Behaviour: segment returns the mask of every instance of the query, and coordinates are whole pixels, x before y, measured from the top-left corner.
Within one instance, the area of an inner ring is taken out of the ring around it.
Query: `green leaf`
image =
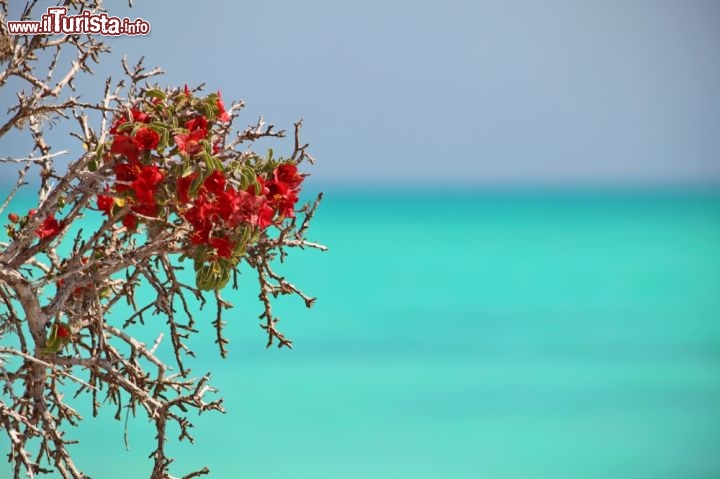
[[[163,100],[167,97],[165,94],[162,90],[158,89],[150,89],[145,92],[146,97],[147,96],[153,98],[157,98]]]
[[[193,180],[190,186],[189,191],[189,196],[194,197],[197,195],[198,191],[205,179],[205,178],[202,172],[199,172],[198,176]]]
[[[196,271],[196,285],[198,289],[208,291],[221,289],[226,286],[231,276],[233,264],[227,260],[221,259],[204,265]]]
[[[237,240],[236,245],[233,251],[233,257],[238,258],[238,261],[246,252],[246,248],[248,243],[251,238],[251,227],[240,227],[238,231]]]
[[[177,110],[181,110],[185,105],[189,103],[188,98],[184,95],[180,95],[176,97],[176,108]],[[177,122],[175,120],[174,122],[174,126],[177,126]],[[173,118],[175,118],[174,115]]]
[[[160,140],[156,149],[157,149],[158,152],[161,152],[168,146],[169,142],[169,133],[167,129],[163,129],[161,132],[160,136]]]
[[[91,172],[95,172],[98,167],[98,161],[102,159],[104,155],[105,150],[105,146],[101,142],[97,147],[95,151],[95,157],[92,161],[88,163],[88,168]]]
[[[257,175],[255,171],[251,168],[246,166],[247,167],[243,167],[241,172],[242,178],[243,189],[247,189],[251,185],[253,185],[255,190],[256,194],[260,194],[260,185],[257,179]]]
[[[202,268],[204,261],[203,257],[202,259],[202,254],[197,254],[194,259],[194,269],[196,272]]]
[[[212,158],[216,169],[222,171],[220,172],[224,172],[223,164],[222,163],[218,158],[213,156]]]
[[[231,269],[229,268],[224,268],[220,276],[216,281],[214,289],[216,290],[220,290],[224,288],[226,286],[230,279],[231,275]]]
[[[207,173],[208,175],[212,173],[216,168],[214,167],[216,166],[212,159],[211,155],[206,151],[203,151],[203,157],[207,169]]]
[[[128,131],[129,130],[133,129],[134,125],[133,121],[128,120],[117,127],[117,132],[124,133]]]

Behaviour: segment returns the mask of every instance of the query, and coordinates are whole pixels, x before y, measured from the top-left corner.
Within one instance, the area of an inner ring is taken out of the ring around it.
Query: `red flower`
[[[292,163],[283,163],[276,168],[273,173],[275,181],[278,182],[283,183],[292,189],[296,189],[303,180],[302,176],[298,174],[296,165]]]
[[[151,122],[153,118],[149,115],[145,113],[135,109],[131,109],[131,115],[132,121],[137,122],[144,123],[146,124]]]
[[[208,225],[205,227],[201,228],[194,230],[194,231],[191,237],[191,243],[195,245],[207,244],[210,233],[210,226]]]
[[[209,242],[212,247],[215,248],[217,255],[222,258],[231,258],[233,251],[235,247],[235,243],[231,241],[226,237],[222,237],[220,238],[212,238]]]
[[[217,217],[218,211],[217,204],[209,199],[206,194],[202,194],[194,200],[193,206],[186,211],[184,215],[188,222],[193,226],[195,230],[209,229],[212,224]]]
[[[98,195],[97,199],[97,203],[98,209],[109,217],[111,216],[111,212],[114,205],[114,198],[102,195]]]
[[[189,97],[191,96],[191,93],[189,89],[187,84],[185,84],[184,87],[184,91],[183,91],[186,96]]]
[[[200,198],[198,198],[197,206],[198,218],[201,223],[213,222],[216,220],[218,212],[217,203],[208,199],[207,195],[203,194]]]
[[[224,191],[223,190],[218,199],[218,214],[222,220],[228,222],[230,227],[236,227],[242,219],[235,217],[239,209],[239,206],[241,202],[236,190],[231,186]]]
[[[128,230],[129,231],[135,231],[135,230],[137,226],[137,216],[134,215],[130,213],[126,214],[123,218],[122,223]]]
[[[176,186],[176,190],[181,204],[186,204],[190,202],[189,194],[189,190],[192,183],[197,177],[197,173],[193,171],[193,173],[187,176],[181,177],[177,179]]]
[[[155,205],[154,196],[156,194],[158,185],[163,181],[164,175],[156,165],[143,165],[136,161],[131,161],[128,163],[116,163],[114,170],[116,175],[117,181],[115,188],[117,192],[123,192],[129,189],[133,190],[135,194],[135,198],[138,203]]]
[[[141,166],[136,178],[132,181],[131,186],[135,194],[135,198],[139,203],[147,205],[154,205],[155,203],[154,196],[157,190],[157,186],[161,183],[164,177],[163,173],[158,168],[156,165],[145,166]]]
[[[248,224],[265,228],[271,224],[274,213],[273,209],[267,205],[267,199],[263,196],[257,196],[246,191],[236,191],[231,187],[221,196],[219,207],[219,215],[227,222],[230,227],[235,227],[244,222]]]
[[[139,149],[137,145],[133,140],[133,139],[126,135],[116,135],[113,139],[110,152],[113,153],[125,155],[130,162],[137,162],[139,158]]]
[[[11,213],[8,215],[8,219],[13,223],[18,223],[20,218],[19,217],[16,213]]]
[[[218,110],[218,120],[222,122],[228,122],[230,119],[228,114],[225,109],[224,103],[221,96],[221,92],[219,90],[217,93],[216,106]]]
[[[66,338],[70,337],[70,331],[63,325],[58,323],[56,335],[61,338]]]
[[[202,146],[200,145],[199,141],[205,138],[206,134],[206,130],[202,129],[198,129],[186,134],[179,134],[174,136],[175,143],[176,143],[180,152],[190,155],[194,155],[198,153],[202,150]]]
[[[254,223],[261,228],[264,229],[271,225],[275,212],[271,206],[269,205],[267,201],[263,201],[261,204],[257,215],[254,219]]]
[[[267,195],[269,201],[271,205],[278,213],[281,217],[294,217],[294,207],[298,199],[297,190],[291,189],[284,183],[276,181],[271,181],[266,183],[266,185],[269,191]]]
[[[186,128],[191,132],[198,130],[202,130],[206,131],[207,127],[207,118],[203,115],[199,116],[187,121],[185,124],[185,128]]]
[[[38,228],[35,232],[36,236],[40,237],[40,240],[44,240],[49,238],[53,238],[59,234],[62,225],[55,218],[53,213],[53,216],[47,217]]]
[[[156,148],[160,140],[160,136],[158,132],[150,128],[146,127],[141,127],[143,128],[138,129],[134,135],[133,140],[136,146],[142,150],[152,150]]]
[[[130,188],[130,184],[137,178],[141,171],[141,164],[136,160],[130,160],[130,163],[123,163],[119,162],[115,164],[114,169],[117,181],[115,188],[118,193],[123,192]]]
[[[153,203],[144,203],[146,204],[141,204],[134,206],[131,208],[133,212],[144,216],[151,217],[155,217],[157,213],[157,204]]]
[[[204,180],[203,185],[208,191],[216,195],[220,195],[224,191],[226,183],[226,179],[222,172],[215,170]]]

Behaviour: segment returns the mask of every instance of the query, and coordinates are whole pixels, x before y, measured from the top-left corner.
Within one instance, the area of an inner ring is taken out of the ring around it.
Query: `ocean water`
[[[241,276],[241,290],[225,295],[237,307],[228,315],[229,359],[219,359],[211,336],[212,309],[200,312],[202,334],[192,342],[199,358],[188,360],[197,376],[210,370],[228,411],[194,416],[195,445],[170,443],[177,458],[172,471],[177,477],[207,464],[216,478],[296,478],[679,479],[720,478],[720,194],[707,191],[582,192],[362,191],[329,193],[319,210],[309,236],[330,246],[330,252],[296,251],[279,270],[319,300],[310,312],[296,299],[278,301],[282,328],[296,342],[293,350],[266,349],[256,316],[261,312],[251,274]],[[90,417],[67,435],[82,441],[74,449],[79,465],[95,479],[148,478],[152,438],[144,416],[128,423],[129,451],[123,445],[123,423],[114,421],[110,406],[97,418]],[[146,328],[153,333],[162,329],[161,318]],[[7,465],[2,464],[0,477],[10,477]]]

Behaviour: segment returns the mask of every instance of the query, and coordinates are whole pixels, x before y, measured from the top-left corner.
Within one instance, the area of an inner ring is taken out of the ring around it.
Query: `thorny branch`
[[[0,0],[0,90],[13,89],[16,100],[0,124],[0,139],[11,132],[27,134],[31,150],[25,158],[0,158],[0,163],[17,163],[18,179],[0,208],[2,214],[21,188],[28,187],[27,174],[37,168],[40,179],[36,211],[8,242],[0,244],[0,336],[13,339],[0,348],[0,426],[10,440],[9,458],[16,479],[24,472],[30,478],[55,471],[66,479],[86,478],[71,457],[66,429],[83,419],[67,402],[86,395],[90,399],[94,416],[104,404],[114,406],[116,419],[143,411],[157,429],[151,479],[170,479],[171,458],[166,454],[167,424],[174,423],[180,428],[180,440],[193,441],[186,410],[224,412],[221,399],[207,399],[217,391],[209,385],[209,374],[193,379],[183,362],[193,354],[186,341],[196,331],[196,310],[206,305],[205,294],[186,280],[177,259],[182,250],[180,225],[165,224],[149,229],[146,241],[131,238],[124,229],[116,226],[123,210],[101,223],[94,232],[72,232],[71,226],[93,209],[96,197],[103,192],[112,168],[101,161],[94,172],[87,167],[96,160],[97,147],[107,140],[109,126],[118,113],[128,110],[150,80],[162,73],[159,69],[146,70],[141,61],[133,66],[122,60],[123,77],[120,81],[106,80],[102,99],[96,102],[81,101],[74,96],[76,78],[93,74],[92,68],[109,49],[101,37],[86,35],[44,36],[9,36],[5,26],[9,11],[8,0]],[[267,345],[290,346],[293,342],[281,333],[270,301],[279,295],[297,294],[309,308],[316,301],[274,270],[275,259],[282,262],[289,248],[312,248],[325,251],[325,247],[304,238],[321,198],[321,194],[271,236],[264,233],[246,252],[245,261],[257,274],[263,311],[260,317],[268,338]],[[68,151],[54,151],[46,139],[46,128],[60,120],[73,120],[80,129],[69,134],[80,141],[86,151],[59,172],[54,160]],[[260,119],[221,146],[221,160],[243,160],[250,150],[239,151],[261,138],[282,138],[286,134]],[[163,333],[148,345],[137,333],[152,314],[165,317],[174,365],[170,366],[158,352]],[[215,317],[212,323],[220,355],[226,357],[228,340],[223,336],[223,312],[233,306],[214,291]],[[52,239],[38,241],[34,233],[42,221],[65,207],[67,211],[59,234]],[[71,336],[68,346],[57,352],[47,350],[48,333],[59,320],[69,325]],[[65,0],[60,3],[72,14],[83,10],[104,11],[100,0]],[[300,138],[301,121],[295,124],[292,160],[314,162]],[[31,20],[41,14],[31,0],[20,17]],[[112,316],[123,303],[133,312],[123,319]],[[63,241],[72,243],[71,253],[63,256],[57,248]],[[182,477],[188,479],[209,473],[205,466]],[[244,104],[235,102],[228,112],[233,119]],[[64,66],[61,54],[74,59]],[[224,127],[230,133],[232,121]],[[154,295],[147,301],[147,290]],[[237,287],[237,269],[233,286]]]

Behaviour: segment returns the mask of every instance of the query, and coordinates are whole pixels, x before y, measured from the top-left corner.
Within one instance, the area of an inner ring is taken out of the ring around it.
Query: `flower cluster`
[[[110,217],[115,208],[130,203],[130,211],[123,216],[122,223],[129,231],[134,231],[138,223],[138,215],[151,218],[156,217],[159,206],[156,199],[159,186],[165,177],[165,173],[151,160],[153,151],[157,148],[160,141],[160,133],[148,125],[152,119],[150,115],[136,109],[131,109],[128,113],[117,120],[110,130],[112,141],[109,152],[116,156],[113,166],[116,181],[113,187],[116,197],[100,195],[97,201],[98,209]]]
[[[184,207],[182,215],[193,227],[191,243],[195,245],[211,245],[216,251],[217,256],[224,258],[231,258],[238,245],[231,237],[231,233],[239,228],[253,228],[257,230],[263,230],[274,223],[277,219],[294,216],[294,207],[297,201],[299,188],[302,178],[297,172],[297,167],[291,163],[283,163],[275,168],[271,180],[258,176],[244,189],[239,189],[229,183],[225,174],[219,170],[215,170],[203,181],[193,198],[190,190],[193,182],[197,181],[197,172],[181,178],[177,181],[177,197]]]
[[[157,227],[169,227],[185,233],[181,240],[181,250],[184,256],[193,258],[198,286],[202,289],[219,289],[227,283],[232,270],[242,258],[248,246],[257,241],[266,229],[274,225],[280,227],[285,219],[294,217],[296,204],[303,179],[294,160],[273,159],[272,149],[264,159],[251,152],[240,152],[222,147],[230,118],[219,93],[200,98],[193,95],[187,87],[168,94],[159,90],[147,90],[141,101],[116,118],[109,131],[111,138],[108,143],[100,145],[89,168],[93,171],[99,170],[98,160],[103,162],[101,173],[108,181],[104,192],[97,196],[97,208],[112,221],[119,221],[129,235],[135,233],[141,224],[153,224]],[[64,227],[64,220],[57,221],[54,213],[45,218],[34,232],[40,241],[48,241],[58,236]],[[32,209],[24,218],[11,213],[8,234],[15,238],[15,225],[22,228],[36,212]]]
[[[219,93],[197,98],[186,88],[167,95],[160,90],[148,90],[141,102],[116,119],[110,130],[111,140],[99,153],[111,170],[113,181],[97,199],[97,208],[110,218],[120,219],[129,234],[137,231],[138,225],[155,221],[165,223],[171,222],[187,231],[182,253],[194,259],[198,286],[202,289],[219,289],[227,283],[232,268],[238,264],[248,245],[269,227],[293,216],[303,178],[293,160],[273,159],[271,150],[265,159],[251,153],[226,152],[223,148],[227,123],[230,119]]]

